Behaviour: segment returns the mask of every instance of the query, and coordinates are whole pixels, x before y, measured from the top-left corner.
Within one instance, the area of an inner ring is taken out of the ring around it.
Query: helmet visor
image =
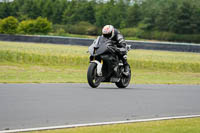
[[[104,37],[108,39],[111,38],[112,34],[103,34]]]

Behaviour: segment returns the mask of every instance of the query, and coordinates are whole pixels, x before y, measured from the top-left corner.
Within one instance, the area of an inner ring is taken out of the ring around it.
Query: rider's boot
[[[129,69],[130,69],[128,64],[125,64],[124,66],[124,70],[123,74],[128,77],[130,73],[129,74]]]
[[[129,76],[130,72],[129,71],[130,68],[127,61],[127,55],[124,55],[123,57],[123,61],[122,59],[124,66],[124,70],[123,74],[126,76]]]
[[[120,81],[120,77],[118,71],[118,66],[115,66],[114,69],[114,76],[111,77],[110,82],[111,82],[115,83]]]

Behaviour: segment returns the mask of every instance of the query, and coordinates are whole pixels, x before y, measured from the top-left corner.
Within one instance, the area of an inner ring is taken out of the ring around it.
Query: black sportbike
[[[101,82],[110,82],[115,83],[118,88],[125,88],[129,85],[131,78],[131,70],[129,65],[129,74],[127,75],[124,74],[124,65],[122,61],[119,57],[118,53],[121,53],[126,52],[130,49],[130,45],[125,48],[117,48],[115,44],[114,46],[113,43],[111,40],[107,39],[102,36],[99,36],[93,43],[89,48],[90,58],[90,63],[87,74],[87,78],[89,85],[93,88],[95,88],[99,86]]]

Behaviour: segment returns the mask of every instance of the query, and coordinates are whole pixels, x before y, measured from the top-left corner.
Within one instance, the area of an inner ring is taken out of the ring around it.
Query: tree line
[[[0,19],[12,16],[16,17],[19,21],[23,21],[29,19],[35,19],[39,17],[46,18],[55,25],[75,25],[81,22],[86,22],[90,24],[99,28],[107,24],[111,24],[120,29],[129,28],[135,28],[149,32],[155,31],[164,32],[168,32],[178,34],[200,34],[200,1],[198,0],[138,0],[108,0],[104,1],[98,0],[15,0],[12,2],[4,2],[0,3]]]

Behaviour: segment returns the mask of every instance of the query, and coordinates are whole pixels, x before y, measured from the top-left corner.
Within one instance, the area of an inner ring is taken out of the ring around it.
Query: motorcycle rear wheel
[[[124,74],[122,77],[119,82],[115,83],[118,88],[125,88],[129,85],[131,78],[131,69],[129,65],[129,75],[127,78]]]
[[[89,66],[88,70],[87,75],[88,84],[93,88],[95,88],[99,86],[101,82],[99,79],[101,77],[98,77],[97,72],[97,64],[95,63],[91,63]]]

